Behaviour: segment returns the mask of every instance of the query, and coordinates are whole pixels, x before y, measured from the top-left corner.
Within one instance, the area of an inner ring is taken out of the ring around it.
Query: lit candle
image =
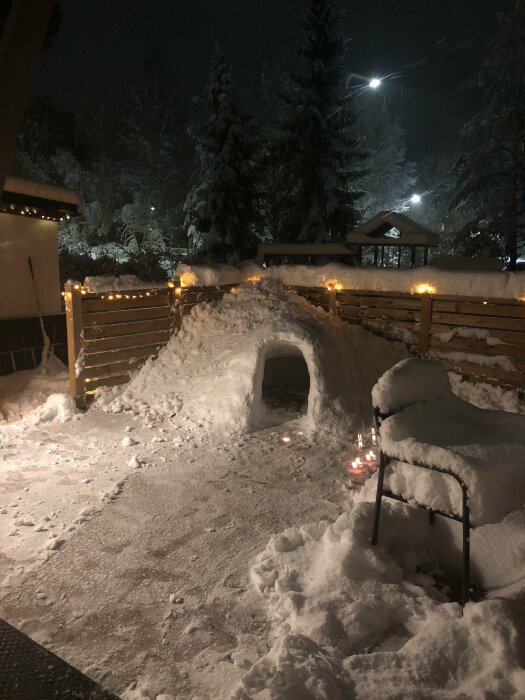
[[[348,464],[347,465],[347,472],[352,482],[357,483],[362,483],[366,480],[367,472],[366,465],[362,462],[361,458],[357,457]]]

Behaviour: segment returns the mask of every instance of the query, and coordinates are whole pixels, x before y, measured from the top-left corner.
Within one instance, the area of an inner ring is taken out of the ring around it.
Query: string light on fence
[[[342,283],[337,280],[333,279],[332,279],[324,281],[324,286],[327,290],[332,291],[339,291],[343,289],[344,287]]]
[[[429,283],[418,283],[412,287],[411,292],[418,294],[436,294],[436,288]]]

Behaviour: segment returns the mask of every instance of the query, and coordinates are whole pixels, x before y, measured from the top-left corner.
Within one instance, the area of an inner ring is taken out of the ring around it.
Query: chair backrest
[[[372,402],[375,410],[384,415],[389,415],[398,412],[415,403],[422,402],[427,402],[447,397],[452,393],[450,382],[446,371],[440,361],[415,358],[409,358],[398,363],[382,375],[372,389]]]

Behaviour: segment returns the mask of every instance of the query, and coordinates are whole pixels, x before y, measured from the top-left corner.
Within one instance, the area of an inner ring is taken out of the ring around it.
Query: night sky
[[[78,110],[91,98],[114,103],[125,96],[144,60],[156,53],[162,55],[171,67],[185,97],[201,94],[206,82],[210,53],[215,41],[220,39],[227,57],[234,65],[234,77],[242,88],[252,87],[263,59],[277,59],[284,62],[301,39],[300,22],[303,0],[102,0],[78,0],[62,3],[62,25],[51,49],[43,55],[35,84],[35,92],[49,95],[65,106]],[[511,11],[515,0],[340,0],[339,7],[345,11],[344,26],[349,40],[348,71],[370,76],[400,73],[399,77],[386,81],[373,98],[385,100],[393,113],[400,117],[406,131],[409,156],[417,160],[432,150],[446,149],[455,146],[462,121],[479,107],[479,94],[458,90],[459,86],[481,63],[487,38],[497,28],[497,14]],[[359,108],[370,104],[370,99],[356,97]]]

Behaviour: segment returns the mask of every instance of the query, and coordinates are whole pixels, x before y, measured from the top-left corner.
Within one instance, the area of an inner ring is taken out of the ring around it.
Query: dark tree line
[[[344,65],[347,47],[334,0],[305,0],[302,42],[286,66],[265,64],[259,76],[257,98],[250,101],[251,113],[235,85],[232,69],[218,44],[212,54],[208,83],[198,104],[202,117],[192,124],[172,74],[160,60],[150,61],[141,71],[128,98],[117,109],[93,103],[78,118],[43,98],[32,101],[21,136],[14,170],[22,176],[63,184],[76,190],[84,197],[84,215],[67,223],[60,232],[63,251],[97,258],[99,267],[118,261],[155,275],[182,260],[235,262],[254,255],[259,240],[279,242],[315,242],[341,239],[358,222],[382,209],[402,209],[415,186],[430,193],[417,216],[426,224],[443,232],[443,251],[469,255],[482,254],[502,257],[514,267],[524,223],[525,0],[518,0],[513,14],[501,22],[484,64],[472,82],[485,88],[485,108],[464,126],[459,154],[430,154],[417,165],[406,160],[403,130],[387,108],[374,106],[365,96],[357,100],[345,89]]]

